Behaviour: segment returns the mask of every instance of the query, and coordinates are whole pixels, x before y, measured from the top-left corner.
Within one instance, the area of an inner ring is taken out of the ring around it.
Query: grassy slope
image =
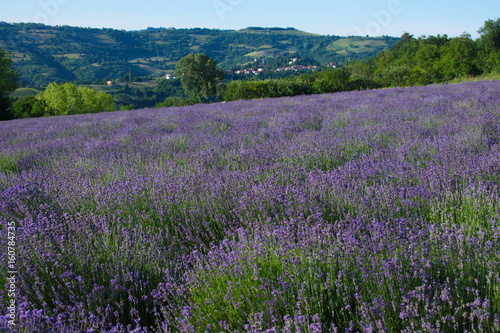
[[[350,37],[338,40],[332,43],[325,48],[330,51],[334,51],[338,53],[343,54],[350,52],[358,53],[365,52],[369,52],[372,48],[377,47],[388,47],[387,43],[382,39],[372,38],[374,39],[362,39]]]
[[[21,98],[30,96],[34,96],[40,92],[39,90],[30,88],[17,88],[15,92],[10,95],[10,97],[15,98]]]
[[[320,36],[320,35],[303,31],[295,29],[284,29],[274,30],[272,29],[273,28],[265,30],[248,28],[246,29],[242,29],[236,32],[242,33],[246,33],[263,34],[261,33],[270,34],[288,35],[299,36]]]

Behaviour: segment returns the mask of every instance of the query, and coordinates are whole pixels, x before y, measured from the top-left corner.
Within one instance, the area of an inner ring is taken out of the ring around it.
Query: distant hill
[[[394,37],[380,37],[376,38],[328,36],[317,35],[290,28],[269,28],[251,27],[237,31],[233,30],[154,28],[138,31],[131,31],[60,26],[49,26],[41,24],[27,23],[12,24],[0,22],[0,48],[11,52],[14,63],[14,69],[20,73],[20,77],[25,85],[39,86],[56,81],[70,81],[86,83],[101,83],[107,80],[115,80],[126,76],[143,77],[158,77],[175,68],[176,62],[189,53],[197,52],[204,53],[216,60],[222,69],[240,69],[256,60],[265,62],[281,57],[292,56],[310,59],[322,64],[333,62],[341,64],[350,59],[357,59],[369,57],[393,45],[399,39]]]

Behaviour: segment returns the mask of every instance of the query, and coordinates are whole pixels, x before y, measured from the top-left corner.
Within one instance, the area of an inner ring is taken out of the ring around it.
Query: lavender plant
[[[159,109],[21,120],[0,123],[0,229],[15,222],[18,280],[16,327],[9,325],[7,315],[0,316],[0,330],[26,332],[494,332],[500,330],[499,214],[500,154],[498,129],[500,118],[500,82],[490,82],[392,89]],[[7,283],[7,252],[2,250],[1,285]],[[10,296],[1,288],[0,297],[6,306]],[[7,248],[7,237],[0,240],[2,249]]]

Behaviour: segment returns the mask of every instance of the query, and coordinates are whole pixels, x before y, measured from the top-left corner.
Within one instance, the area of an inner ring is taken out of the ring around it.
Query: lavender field
[[[0,122],[0,199],[2,286],[7,284],[7,225],[16,224],[16,326],[10,326],[5,311],[0,318],[0,331],[25,332],[460,332],[500,332],[500,81],[392,89],[156,109]],[[0,298],[8,305],[8,293],[2,288]]]

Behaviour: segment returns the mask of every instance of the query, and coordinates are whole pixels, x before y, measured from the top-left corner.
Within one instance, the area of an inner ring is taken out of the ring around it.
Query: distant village
[[[294,65],[292,65],[300,59],[296,58],[291,58],[289,64],[289,66],[285,67],[280,67],[275,69],[271,69],[263,67],[257,69],[249,68],[251,69],[233,70],[225,70],[224,72],[229,74],[252,75],[258,75],[265,72],[271,72],[275,73],[287,71],[292,71],[299,72],[315,70],[319,67],[317,66]],[[173,73],[167,73],[164,77],[168,80],[176,79]],[[337,62],[332,62],[327,65],[327,67],[337,68]]]

